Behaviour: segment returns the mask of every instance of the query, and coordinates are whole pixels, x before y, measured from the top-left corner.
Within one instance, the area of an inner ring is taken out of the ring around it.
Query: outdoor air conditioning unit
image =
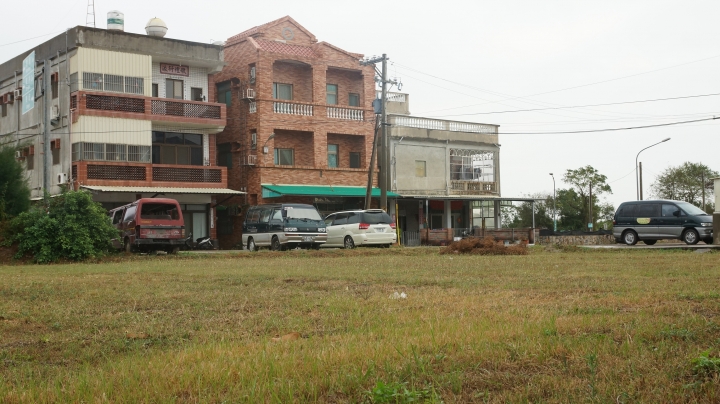
[[[15,151],[15,158],[18,159],[22,159],[23,157],[23,155],[21,151],[19,150],[17,151]]]
[[[58,105],[54,105],[52,106],[51,119],[51,124],[54,126],[58,126],[60,122],[60,116],[59,107]]]
[[[253,89],[247,88],[249,89],[245,89],[243,98],[248,99],[254,99],[255,97],[255,90]]]
[[[67,178],[67,173],[59,173],[57,176],[57,184],[60,185],[66,184],[67,182],[68,176]]]
[[[22,98],[22,89],[15,89],[13,93],[13,96],[15,100],[21,100]]]
[[[256,79],[256,67],[254,66],[253,65],[250,69],[250,77],[249,81],[251,84],[255,83]]]

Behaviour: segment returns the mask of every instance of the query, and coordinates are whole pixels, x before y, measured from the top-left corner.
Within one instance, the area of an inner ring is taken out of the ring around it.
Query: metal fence
[[[410,247],[414,246],[421,246],[420,237],[420,232],[403,231],[401,237],[401,245]]]

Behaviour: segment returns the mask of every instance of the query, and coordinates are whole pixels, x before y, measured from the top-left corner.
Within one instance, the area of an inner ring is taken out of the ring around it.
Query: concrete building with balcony
[[[390,191],[400,195],[390,209],[393,213],[396,207],[399,232],[415,233],[421,230],[441,231],[438,237],[446,239],[464,234],[482,235],[485,230],[492,231],[501,228],[500,215],[501,204],[513,201],[532,201],[525,198],[502,198],[500,190],[500,146],[498,134],[498,125],[453,121],[410,116],[409,95],[402,93],[389,93],[387,103],[390,152]],[[433,237],[427,232],[422,232],[425,237]]]
[[[187,231],[198,237],[206,235],[216,238],[216,203],[240,192],[228,189],[227,168],[216,165],[215,135],[226,126],[226,104],[209,101],[216,99],[210,76],[223,68],[223,47],[160,37],[78,26],[0,65],[0,93],[1,97],[0,136],[4,145],[19,147],[18,157],[25,165],[33,199],[41,199],[45,190],[52,195],[60,193],[64,187],[89,190],[108,209],[145,197],[160,195],[178,200],[183,208]],[[22,81],[23,60],[34,51],[35,60],[35,106],[28,112],[22,113],[22,105],[31,101],[21,88],[30,84]],[[49,80],[48,92],[42,93],[43,80]]]
[[[228,110],[228,126],[218,136],[218,163],[228,168],[230,188],[246,191],[248,195],[228,201],[227,216],[218,218],[222,247],[238,246],[243,216],[231,214],[242,210],[229,207],[280,202],[298,202],[314,204],[322,213],[363,207],[374,132],[374,115],[372,105],[375,95],[374,68],[360,65],[361,54],[346,51],[326,42],[319,42],[314,35],[292,18],[287,16],[242,32],[228,39],[225,45],[225,68],[213,77],[217,94],[215,100],[226,103]],[[380,195],[376,188],[373,195]]]

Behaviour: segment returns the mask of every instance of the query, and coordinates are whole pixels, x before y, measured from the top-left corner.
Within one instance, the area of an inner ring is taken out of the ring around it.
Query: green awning
[[[278,185],[262,184],[262,198],[270,198],[279,197],[287,195],[298,196],[311,196],[334,197],[366,197],[366,187],[350,186],[333,186],[311,185]],[[372,188],[372,197],[380,197],[380,188]],[[387,198],[397,198],[401,195],[388,191]]]

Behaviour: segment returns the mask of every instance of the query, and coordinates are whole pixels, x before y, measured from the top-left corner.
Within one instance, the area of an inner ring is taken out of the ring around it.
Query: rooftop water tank
[[[160,19],[156,17],[152,19],[147,23],[145,28],[147,35],[151,36],[162,37],[166,35],[168,28],[166,24]]]
[[[124,15],[122,12],[115,10],[107,12],[107,29],[115,31],[124,31]]]

